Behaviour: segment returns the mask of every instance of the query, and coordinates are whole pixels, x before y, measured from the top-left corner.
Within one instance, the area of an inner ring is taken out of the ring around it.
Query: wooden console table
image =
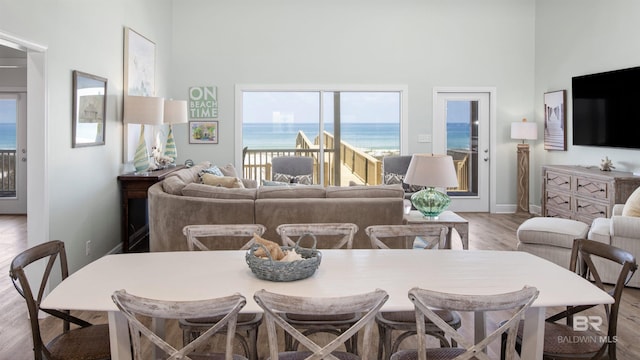
[[[121,236],[123,244],[122,249],[123,253],[139,251],[148,251],[148,236],[149,238],[148,219],[147,192],[149,187],[158,182],[163,180],[167,175],[185,167],[182,165],[141,174],[130,173],[121,175],[117,178],[120,186],[121,198]]]

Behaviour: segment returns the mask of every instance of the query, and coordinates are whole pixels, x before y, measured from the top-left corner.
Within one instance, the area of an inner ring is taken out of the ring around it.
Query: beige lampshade
[[[170,99],[164,101],[164,124],[169,124],[188,123],[188,108],[186,100],[174,100]]]
[[[404,182],[411,185],[415,185],[444,188],[451,187],[458,187],[458,182],[452,156],[437,154],[414,154],[411,160],[404,179]]]
[[[511,138],[521,140],[537,140],[537,127],[535,122],[528,122],[525,118],[520,122],[513,122],[511,125]]]
[[[159,125],[163,123],[164,113],[164,98],[156,97],[134,96],[125,96],[124,101],[124,115],[123,122],[132,124]]]

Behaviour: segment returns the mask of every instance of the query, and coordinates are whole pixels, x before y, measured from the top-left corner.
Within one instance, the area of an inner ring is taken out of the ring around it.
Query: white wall
[[[65,241],[72,271],[115,248],[120,242],[120,197],[116,178],[120,171],[122,160],[122,135],[123,29],[127,25],[156,42],[157,61],[156,85],[160,94],[166,92],[171,48],[171,0],[116,0],[104,2],[92,1],[0,0],[0,31],[12,34],[19,38],[47,46],[48,123],[47,152],[49,191],[49,223],[37,226],[48,226],[50,238]],[[78,70],[108,78],[106,131],[106,146],[71,149],[72,70]],[[93,256],[85,256],[85,243],[89,239],[93,245]],[[37,243],[48,239],[29,239]],[[28,181],[43,181],[32,177]]]
[[[178,163],[190,158],[195,161],[208,160],[222,164],[233,162],[236,145],[234,141],[234,84],[407,84],[409,91],[409,153],[431,151],[431,144],[417,143],[417,133],[432,133],[432,91],[435,86],[491,86],[497,88],[497,160],[497,203],[502,204],[516,204],[516,143],[509,139],[510,122],[534,116],[534,20],[535,9],[533,0],[450,1],[428,0],[330,0],[313,2],[293,0],[266,1],[262,0],[231,1],[182,0],[174,2],[173,52],[171,87],[172,98],[186,99],[189,86],[214,85],[218,87],[220,139],[219,145],[188,145],[187,125],[174,126],[178,152]]]
[[[638,66],[640,65],[640,49],[637,45],[637,40],[640,36],[640,2],[632,0],[610,0],[605,2],[596,0],[537,0],[536,4],[535,69],[535,117],[540,126],[540,132],[544,121],[543,102],[544,92],[567,89],[567,151],[545,151],[542,140],[538,141],[535,151],[535,160],[532,164],[531,202],[539,205],[541,200],[541,164],[558,164],[592,166],[598,166],[601,160],[606,156],[613,160],[616,170],[629,171],[640,171],[640,150],[579,146],[572,146],[573,123],[571,95],[571,78],[575,76]],[[637,131],[635,129],[620,129],[620,131]]]

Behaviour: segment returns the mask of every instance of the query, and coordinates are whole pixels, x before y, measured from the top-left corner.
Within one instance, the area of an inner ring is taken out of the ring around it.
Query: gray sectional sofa
[[[148,190],[150,238],[150,251],[172,251],[187,250],[186,240],[181,230],[184,226],[194,224],[231,224],[254,223],[265,225],[267,229],[263,237],[271,240],[280,241],[275,231],[278,225],[286,223],[303,223],[346,222],[358,225],[359,230],[354,239],[354,248],[370,248],[370,242],[364,231],[367,226],[382,224],[403,224],[403,204],[404,192],[401,185],[363,186],[351,186],[347,187],[311,185],[305,186],[266,186],[256,187],[255,181],[243,180],[245,188],[224,188],[199,183],[198,173],[208,165],[200,164],[171,174],[164,180],[151,186]],[[232,248],[229,244],[222,240],[219,244],[221,249]]]

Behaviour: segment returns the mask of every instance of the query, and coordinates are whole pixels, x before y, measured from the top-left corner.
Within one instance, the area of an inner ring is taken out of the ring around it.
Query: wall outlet
[[[86,249],[85,247],[86,256],[90,256],[91,254],[91,242],[90,240],[86,242]]]

